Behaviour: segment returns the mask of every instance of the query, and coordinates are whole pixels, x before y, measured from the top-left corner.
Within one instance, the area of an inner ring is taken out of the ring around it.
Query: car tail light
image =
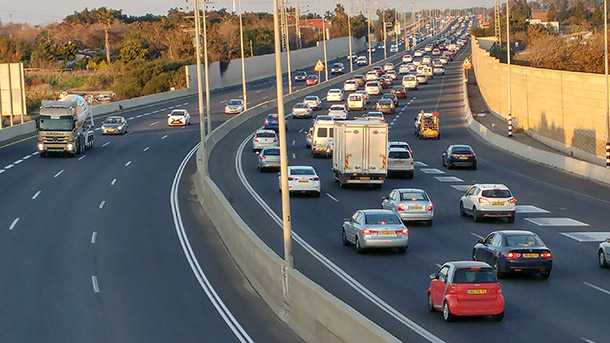
[[[268,125],[269,124],[269,120],[266,119],[264,122],[265,125]]]
[[[521,257],[521,253],[511,251],[505,254],[505,257],[509,259],[517,259]]]
[[[428,212],[432,211],[434,207],[433,204],[429,204],[426,209],[427,209]]]
[[[517,204],[517,199],[515,197],[511,197],[509,200],[509,202],[513,204]]]
[[[397,235],[408,235],[408,229],[406,228],[402,228],[404,229],[397,230],[395,231]]]
[[[448,285],[446,294],[456,294],[457,292],[457,287],[455,285],[451,284],[449,285]]]
[[[553,257],[551,252],[550,251],[546,251],[542,253],[541,256],[544,259],[552,259]]]
[[[315,176],[317,177],[313,177],[309,179],[312,181],[319,181],[319,177]]]
[[[377,230],[365,229],[362,231],[364,235],[368,235],[377,234],[378,232]]]
[[[397,210],[400,211],[406,211],[408,207],[404,204],[399,204]]]
[[[491,202],[488,199],[481,197],[478,198],[480,204],[488,204]]]
[[[259,142],[259,138],[254,138],[254,142],[258,142],[257,143]]]

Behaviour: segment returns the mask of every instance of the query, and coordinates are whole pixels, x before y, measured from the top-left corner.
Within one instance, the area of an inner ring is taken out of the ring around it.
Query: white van
[[[314,124],[313,129],[311,146],[312,156],[314,157],[318,157],[322,156],[327,157],[331,157],[333,149],[334,125],[334,121],[330,120],[317,120]]]
[[[349,111],[360,110],[364,110],[366,107],[366,101],[363,95],[357,93],[353,93],[348,96],[347,101],[347,110]]]
[[[417,89],[418,85],[418,83],[417,79],[415,75],[410,74],[408,75],[403,76],[402,82],[402,86],[407,89]]]

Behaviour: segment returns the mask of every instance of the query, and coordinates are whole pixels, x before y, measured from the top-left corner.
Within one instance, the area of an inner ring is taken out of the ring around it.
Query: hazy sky
[[[93,8],[104,6],[123,9],[124,13],[134,15],[142,15],[147,13],[164,14],[169,8],[190,6],[192,0],[135,0],[130,1],[118,0],[46,0],[0,0],[0,21],[5,22],[28,22],[36,24],[47,23],[62,19],[68,14],[86,7]],[[304,11],[308,8],[316,10],[320,8],[328,9],[333,8],[337,2],[343,3],[349,11],[352,2],[354,6],[354,11],[358,10],[362,2],[373,5],[377,3],[381,6],[393,7],[406,5],[411,8],[413,0],[401,1],[395,0],[299,0],[300,6]],[[489,6],[494,0],[416,0],[416,8],[432,8],[449,7],[456,8],[482,5]],[[244,10],[270,11],[272,0],[241,0]],[[216,8],[232,8],[232,0],[214,0],[212,6]],[[290,4],[295,4],[298,0],[288,0]]]

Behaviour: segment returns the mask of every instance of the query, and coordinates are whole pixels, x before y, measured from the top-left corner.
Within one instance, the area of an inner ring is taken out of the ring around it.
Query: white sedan
[[[347,118],[347,110],[345,105],[341,104],[335,104],[330,107],[328,115],[334,120],[346,120]]]
[[[288,166],[288,187],[290,193],[310,193],[319,198],[321,190],[320,180],[314,168],[310,166]],[[280,186],[281,191],[281,182],[279,182]],[[279,176],[277,181],[280,181]]]
[[[227,103],[225,107],[224,112],[226,114],[238,114],[244,111],[244,103],[242,99],[230,99]]]
[[[343,90],[342,92],[342,90],[337,88],[338,89],[330,89],[327,93],[327,95],[326,100],[330,102],[340,102],[344,100]]]
[[[172,110],[172,111],[168,116],[168,126],[185,126],[190,125],[190,115],[187,110],[181,109],[175,109],[177,110]]]

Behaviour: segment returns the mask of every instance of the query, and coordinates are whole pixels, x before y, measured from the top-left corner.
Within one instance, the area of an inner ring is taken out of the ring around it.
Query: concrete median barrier
[[[16,138],[21,136],[31,134],[36,131],[36,126],[34,121],[30,121],[22,124],[14,125],[15,126],[0,129],[0,143],[8,141]]]

